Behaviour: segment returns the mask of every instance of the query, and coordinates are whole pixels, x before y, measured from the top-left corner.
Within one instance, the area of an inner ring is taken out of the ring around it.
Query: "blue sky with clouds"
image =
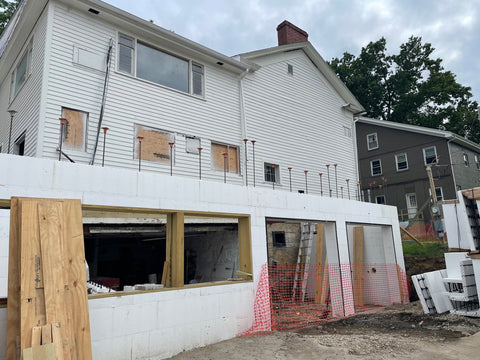
[[[387,40],[387,47],[392,52],[398,52],[400,44],[406,42],[411,35],[421,36],[424,42],[429,42],[436,50],[433,56],[442,58],[444,67],[457,75],[457,80],[460,84],[471,87],[475,100],[480,101],[480,0],[276,0],[199,0],[106,0],[106,2],[167,29],[226,55],[233,55],[277,45],[276,26],[286,19],[309,33],[309,40],[326,60],[341,56],[346,51],[358,56],[361,47],[384,36]]]

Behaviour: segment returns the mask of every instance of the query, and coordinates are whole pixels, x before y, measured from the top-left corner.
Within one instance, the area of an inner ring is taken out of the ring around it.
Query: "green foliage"
[[[15,11],[20,1],[20,0],[9,1],[5,0],[0,0],[0,35],[1,35],[11,17]]]
[[[403,254],[409,256],[419,256],[432,258],[435,257],[442,257],[447,250],[445,246],[436,242],[426,242],[419,244],[413,241],[402,241]]]
[[[358,57],[349,53],[344,53],[342,58],[334,58],[330,63],[333,69],[365,108],[369,117],[451,131],[467,138],[473,141],[480,142],[480,128],[478,120],[477,108],[478,104],[472,100],[471,88],[458,84],[453,73],[444,69],[440,58],[431,58],[434,48],[428,43],[423,44],[421,37],[411,36],[407,42],[401,45],[399,54],[387,55],[386,39],[382,38],[363,47]]]

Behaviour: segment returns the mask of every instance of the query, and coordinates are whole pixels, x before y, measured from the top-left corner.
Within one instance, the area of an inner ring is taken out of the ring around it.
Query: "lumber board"
[[[52,343],[44,345],[43,345],[26,348],[23,351],[23,360],[56,360],[54,351],[54,347]]]
[[[323,286],[324,278],[328,276],[328,273],[324,267],[324,224],[318,223],[317,226],[316,252],[316,263],[315,292],[314,303],[319,304],[324,304],[326,300],[325,294],[325,290]]]
[[[20,259],[21,269],[21,284],[20,297],[21,301],[20,316],[21,350],[31,347],[31,328],[34,326],[43,326],[46,322],[46,317],[43,298],[44,296],[43,289],[38,285],[43,283],[43,274],[38,226],[38,213],[37,208],[38,200],[26,199],[20,199],[20,233],[21,255]]]
[[[403,286],[403,275],[402,277],[403,272],[402,268],[397,264],[396,266],[397,270],[397,275],[399,288],[400,294],[400,298],[403,304],[403,300],[405,299],[405,294]]]
[[[170,265],[170,263],[167,259],[164,263],[162,275],[161,283],[165,288],[167,282]]]
[[[359,226],[353,228],[353,283],[354,305],[358,307],[364,306],[364,231],[363,227]]]
[[[32,347],[41,345],[42,344],[41,340],[42,334],[42,327],[40,326],[34,326],[32,329],[32,340],[31,345]]]
[[[18,218],[19,216],[19,203],[18,198],[11,198],[10,207],[9,252],[8,279],[8,292],[7,315],[7,327],[6,350],[6,359],[17,359],[17,351],[16,340],[20,333],[20,247],[19,224]]]
[[[480,200],[480,187],[476,187],[476,188],[462,190],[461,193],[462,191],[463,196],[471,200]]]
[[[58,322],[62,323],[64,359],[76,359],[75,354],[75,344],[72,321],[66,313],[72,308],[66,304],[66,292],[64,276],[68,277],[68,273],[64,273],[63,262],[64,254],[62,252],[64,246],[60,245],[65,243],[64,225],[65,221],[63,214],[63,204],[60,202],[44,202],[38,204],[38,218],[39,226],[44,278],[45,278],[45,289],[46,319],[49,323]]]
[[[47,344],[52,343],[52,326],[51,324],[47,324],[43,326],[42,325],[41,338],[41,344],[43,345]]]
[[[71,303],[74,336],[78,360],[92,360],[91,337],[89,315],[87,286],[85,260],[83,229],[81,204],[80,200],[65,200],[64,205],[65,218],[69,221],[66,222],[66,243],[67,257],[69,265],[69,271],[67,299]]]
[[[239,252],[239,270],[249,273],[253,273],[252,258],[251,235],[250,217],[238,217],[238,230]]]
[[[58,360],[62,360],[64,359],[63,354],[63,342],[61,334],[60,325],[60,323],[53,323],[52,326],[52,340],[54,347],[55,359]]]

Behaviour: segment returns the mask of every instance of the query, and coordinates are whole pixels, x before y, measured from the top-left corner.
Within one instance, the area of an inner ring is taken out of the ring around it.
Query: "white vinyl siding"
[[[116,166],[137,169],[138,165],[132,140],[135,136],[135,124],[172,133],[175,138],[175,161],[173,169],[174,175],[198,177],[199,154],[183,151],[187,146],[187,137],[197,137],[203,145],[202,158],[202,179],[214,179],[223,180],[223,172],[210,171],[211,148],[209,140],[240,147],[243,138],[240,127],[240,113],[238,75],[228,72],[214,64],[206,64],[191,56],[185,55],[195,64],[202,63],[203,89],[203,98],[172,90],[134,77],[117,68],[118,47],[117,34],[139,35],[103,22],[101,19],[54,2],[54,25],[57,34],[52,40],[50,55],[50,72],[47,101],[47,115],[45,121],[45,134],[44,157],[57,158],[56,148],[59,137],[59,118],[62,107],[77,109],[90,113],[85,153],[74,153],[73,158],[76,162],[88,163],[92,155],[100,111],[105,73],[82,66],[72,66],[72,47],[81,44],[89,51],[105,58],[110,39],[114,39],[111,67],[102,126],[109,127],[106,144],[105,166]],[[170,161],[144,161],[142,165],[142,171],[170,172]],[[241,184],[243,180],[239,173],[227,173],[227,182]],[[177,53],[160,41],[148,40],[151,45],[172,53]],[[101,133],[95,163],[100,164],[103,138]]]
[[[271,182],[264,183],[264,162],[275,162],[279,167],[279,178],[277,182],[280,189],[289,190],[289,174],[288,167],[292,167],[292,191],[305,190],[305,170],[308,170],[308,193],[320,194],[319,173],[323,173],[323,192],[328,195],[327,174],[326,164],[330,164],[330,174],[333,193],[335,194],[334,168],[333,164],[337,163],[338,192],[341,186],[346,187],[346,179],[357,179],[353,138],[344,135],[344,127],[352,128],[352,115],[340,110],[345,101],[341,99],[325,78],[302,51],[293,51],[286,53],[277,54],[251,60],[262,66],[259,70],[246,76],[243,81],[247,127],[247,139],[256,139],[255,152],[255,177],[257,186],[271,187]],[[248,170],[249,184],[253,183],[252,147],[249,141],[248,146],[249,166]],[[287,74],[287,64],[293,65],[294,76]]]

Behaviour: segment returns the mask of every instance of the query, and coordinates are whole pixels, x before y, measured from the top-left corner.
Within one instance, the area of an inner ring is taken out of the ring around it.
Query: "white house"
[[[165,358],[184,350],[229,338],[253,329],[275,329],[275,314],[271,314],[269,284],[264,280],[266,265],[276,262],[267,249],[278,244],[278,255],[284,251],[280,237],[267,246],[268,239],[284,227],[309,225],[311,241],[315,230],[318,241],[311,257],[317,267],[329,266],[322,279],[322,293],[331,297],[320,304],[331,317],[347,316],[368,306],[388,305],[406,300],[401,240],[395,208],[351,200],[358,179],[353,116],[364,110],[308,41],[308,34],[286,21],[277,26],[279,46],[230,58],[98,0],[24,0],[0,40],[0,169],[0,346],[0,359],[11,353],[16,339],[10,335],[7,345],[7,310],[4,302],[12,288],[7,285],[10,200],[12,196],[80,199],[82,203],[85,252],[91,278],[120,291],[106,296],[90,295],[89,302],[92,348],[95,359]],[[125,286],[149,282],[158,283],[166,269],[166,289],[143,292],[124,292]],[[318,276],[302,282],[302,302],[317,296]],[[363,226],[366,235],[361,247],[355,245],[356,228]],[[263,294],[261,320],[253,306]],[[243,281],[237,280],[237,269],[247,275]],[[298,252],[299,243],[286,250]]]

